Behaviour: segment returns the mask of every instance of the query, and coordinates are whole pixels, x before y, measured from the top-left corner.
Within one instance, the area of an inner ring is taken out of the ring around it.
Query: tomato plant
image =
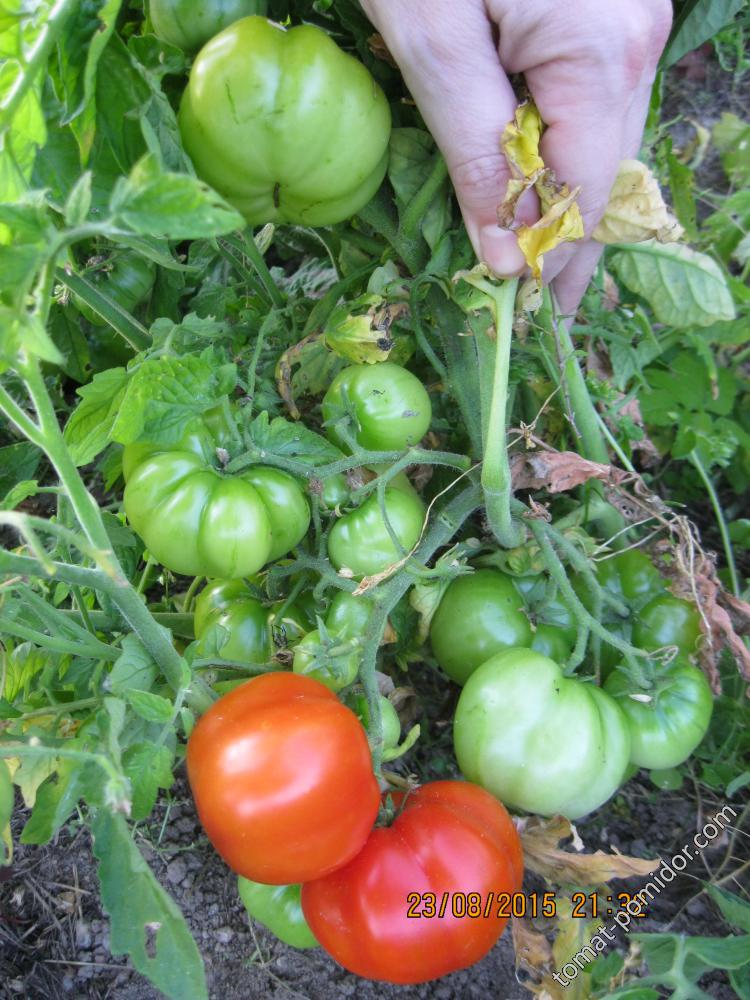
[[[265,15],[267,7],[266,0],[149,0],[148,8],[151,21],[157,37],[188,52],[196,51],[207,41],[240,18],[253,15]]]
[[[269,885],[251,881],[239,875],[238,880],[238,889],[240,897],[250,917],[264,925],[280,940],[293,947],[302,949],[318,947],[318,943],[309,927],[302,911],[300,885]]]
[[[187,760],[188,777],[201,822],[214,848],[236,872],[253,881],[274,884],[303,882],[331,872],[356,856],[366,840],[378,812],[379,792],[372,770],[367,738],[357,718],[325,686],[310,678],[284,672],[256,677],[222,697],[200,719],[188,741]],[[341,790],[346,788],[346,810],[341,809]]]
[[[574,819],[593,811],[613,795],[622,782],[629,759],[630,735],[627,720],[613,698],[596,686],[565,677],[557,663],[532,650],[510,649],[493,656],[479,667],[468,680],[459,699],[454,722],[454,745],[459,766],[468,780],[477,782],[510,806],[545,815],[558,813]]]
[[[352,365],[342,370],[333,380],[322,401],[322,413],[332,440],[342,447],[346,444],[335,424],[347,415],[347,406],[352,408],[355,418],[352,433],[359,445],[373,451],[401,450],[417,444],[429,428],[432,412],[429,396],[418,378],[401,366],[388,361],[380,363]]]
[[[477,667],[496,653],[507,648],[532,645],[532,630],[523,609],[523,602],[510,577],[491,569],[479,569],[470,575],[459,577],[450,584],[433,618],[430,631],[430,642],[437,661],[449,677],[463,685]]]
[[[685,761],[696,748],[707,732],[713,708],[713,697],[707,680],[701,671],[687,663],[672,663],[657,677],[654,687],[648,690],[636,689],[623,673],[616,671],[609,676],[605,684],[605,691],[616,699],[628,721],[631,740],[630,760],[638,766],[659,770],[674,768]]]
[[[344,967],[364,977],[402,984],[425,982],[474,963],[484,956],[501,935],[507,919],[482,910],[488,893],[513,893],[520,888],[523,871],[521,845],[513,823],[502,805],[476,785],[445,780],[425,785],[406,796],[397,793],[392,796],[398,814],[390,826],[373,830],[363,849],[349,864],[330,875],[303,885],[302,904],[307,921],[322,946]],[[444,917],[432,919],[422,900],[439,902],[446,893],[452,908]],[[472,899],[473,911],[467,913],[466,900]]]
[[[363,65],[340,49],[326,33],[310,24],[287,29],[259,17],[239,20],[206,44],[195,60],[180,108],[179,122],[183,143],[199,175],[232,202],[250,223],[287,222],[310,226],[328,225],[352,216],[373,196],[385,175],[391,114],[385,96]],[[268,87],[269,80],[278,80],[278,86]]]

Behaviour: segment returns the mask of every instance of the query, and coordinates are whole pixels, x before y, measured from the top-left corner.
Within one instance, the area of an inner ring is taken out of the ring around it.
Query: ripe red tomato
[[[379,794],[366,735],[357,717],[321,683],[308,677],[280,672],[255,677],[218,700],[201,718],[189,738],[187,750],[188,776],[199,816],[213,846],[232,869],[249,880],[270,884],[288,884],[322,877],[350,861],[361,850],[374,824],[379,806]]]
[[[424,982],[470,965],[482,958],[498,940],[508,919],[498,914],[497,894],[517,892],[521,887],[523,868],[521,844],[513,822],[500,802],[477,785],[455,781],[440,781],[425,785],[407,796],[400,793],[392,796],[401,811],[390,827],[374,829],[361,852],[348,865],[325,877],[302,886],[302,910],[318,942],[345,968],[363,977],[402,984]],[[443,915],[438,914],[446,893]],[[485,913],[489,897],[493,903]],[[434,916],[428,915],[434,902]]]

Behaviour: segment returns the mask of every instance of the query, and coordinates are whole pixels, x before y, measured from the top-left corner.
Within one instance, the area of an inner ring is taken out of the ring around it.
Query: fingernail
[[[488,265],[499,277],[510,277],[518,274],[525,268],[525,260],[519,247],[516,235],[512,231],[500,229],[496,224],[485,225],[481,230],[479,241],[482,261]]]

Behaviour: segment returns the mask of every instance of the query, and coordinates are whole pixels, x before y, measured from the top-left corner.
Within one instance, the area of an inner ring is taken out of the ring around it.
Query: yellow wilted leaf
[[[669,211],[664,201],[656,179],[646,165],[636,160],[624,160],[620,164],[617,176],[611,192],[605,214],[593,232],[594,239],[603,244],[626,243],[635,243],[654,238],[662,243],[677,242],[685,232]]]
[[[558,195],[553,195],[549,180],[536,183],[544,213],[538,221],[531,226],[521,225],[517,231],[519,245],[534,278],[541,280],[544,254],[554,249],[562,243],[581,239],[584,234],[583,221],[578,207],[575,201],[581,188],[576,188],[570,193],[565,185],[560,190]],[[544,196],[538,190],[541,186]]]
[[[570,191],[566,184],[558,184],[552,170],[546,166],[539,152],[543,123],[534,103],[526,102],[517,108],[513,121],[506,126],[501,141],[502,149],[508,161],[512,176],[508,182],[504,199],[497,209],[498,224],[502,228],[513,228],[519,200],[525,191],[533,187],[539,197],[542,216],[533,226],[520,225],[516,231],[520,248],[536,282],[541,282],[544,255],[562,243],[581,239],[584,234],[582,219],[576,201],[580,188]]]
[[[531,178],[546,167],[539,153],[539,146],[542,130],[542,119],[536,107],[532,102],[526,101],[516,109],[514,120],[506,126],[501,141],[503,151],[514,175],[518,177]]]

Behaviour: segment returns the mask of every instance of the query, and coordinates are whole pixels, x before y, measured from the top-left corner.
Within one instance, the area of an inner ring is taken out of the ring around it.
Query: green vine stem
[[[113,550],[97,502],[88,491],[68,451],[37,361],[33,359],[26,362],[20,372],[37,414],[38,424],[34,424],[12,400],[13,406],[7,406],[7,394],[0,394],[0,409],[34,443],[43,449],[58,475],[82,531],[94,549],[106,553],[106,571],[95,577],[97,583],[108,582],[104,588],[122,616],[160,667],[173,690],[178,693],[182,687],[184,661],[173,645],[169,632],[157,623],[125,575]],[[189,700],[191,707],[203,712],[216,698],[212,691],[198,678],[193,678]],[[30,560],[35,567],[33,575],[44,575],[46,571],[34,560]],[[83,584],[82,577],[72,581]]]
[[[377,653],[390,613],[412,584],[410,574],[402,573],[390,579],[368,595],[375,605],[362,641],[364,650],[359,675],[368,705],[373,762],[376,774],[380,775],[382,764],[382,725],[377,678]],[[415,553],[415,558],[424,563],[428,562],[437,550],[449,542],[464,522],[481,503],[481,492],[478,486],[471,484],[441,510]]]
[[[247,257],[255,270],[274,307],[281,309],[285,306],[286,302],[285,298],[275,282],[251,231],[247,231],[242,240],[232,236],[223,237],[223,242]]]
[[[509,279],[499,285],[486,281],[472,282],[491,298],[495,332],[494,357],[492,361],[492,377],[487,409],[483,414],[484,455],[481,476],[487,519],[498,543],[505,548],[515,548],[523,543],[523,533],[518,523],[513,521],[511,511],[512,485],[507,446],[508,382],[517,279]],[[480,349],[480,365],[483,359]]]
[[[25,54],[23,69],[20,68],[15,80],[0,104],[0,130],[5,131],[23,100],[45,66],[69,17],[79,8],[79,0],[59,0],[52,9],[31,50]]]
[[[547,569],[551,577],[557,584],[562,597],[576,616],[581,626],[588,628],[591,633],[621,652],[627,665],[628,671],[637,685],[647,690],[651,685],[646,667],[639,661],[648,655],[620,638],[611,634],[599,621],[590,614],[580,601],[568,580],[564,566],[554,549],[548,537],[547,526],[542,521],[529,518],[527,523],[539,547]]]
[[[698,473],[709,497],[720,533],[733,593],[735,597],[740,597],[741,591],[733,549],[725,517],[716,491],[705,467],[697,451],[695,450],[689,454],[689,460]]]

